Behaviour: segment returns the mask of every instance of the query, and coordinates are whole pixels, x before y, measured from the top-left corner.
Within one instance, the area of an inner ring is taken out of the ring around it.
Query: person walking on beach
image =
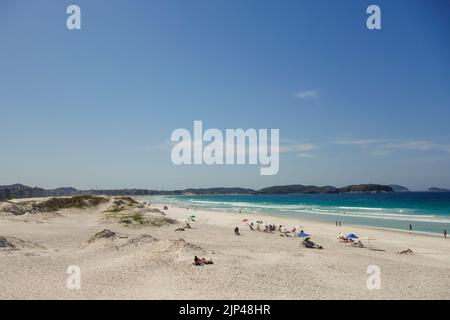
[[[443,233],[444,235],[445,240],[447,237],[447,231],[448,230],[444,229]]]

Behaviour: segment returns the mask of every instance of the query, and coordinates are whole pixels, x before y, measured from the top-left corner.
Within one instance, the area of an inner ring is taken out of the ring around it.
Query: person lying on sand
[[[405,249],[407,250],[399,251],[398,254],[405,254],[410,255],[414,254],[412,250],[410,249]]]
[[[201,258],[200,260],[196,255],[194,258],[194,263],[192,263],[196,266],[200,266],[203,265]]]
[[[176,229],[174,230],[176,231],[185,231],[185,229],[180,227]]]
[[[209,264],[213,264],[213,261],[211,260],[206,260],[205,258],[201,258],[201,259],[196,256],[194,258],[194,263],[192,263],[196,266],[201,266]]]
[[[347,243],[352,242],[351,239],[347,239],[342,233],[339,233],[338,237],[340,242]]]
[[[185,223],[184,227],[182,228],[188,229],[192,229],[192,228],[189,223]]]
[[[309,237],[302,241],[302,247],[314,249],[323,249],[323,247],[319,245],[318,245],[311,241]]]
[[[352,245],[353,247],[364,248],[364,247],[363,243],[359,240],[355,242],[352,242]]]

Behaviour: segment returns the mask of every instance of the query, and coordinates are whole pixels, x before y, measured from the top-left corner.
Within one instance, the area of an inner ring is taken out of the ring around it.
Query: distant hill
[[[339,193],[380,193],[384,192],[386,193],[390,193],[394,192],[393,188],[387,185],[371,184],[361,184],[357,185],[351,185],[346,187],[340,188],[339,189]]]
[[[72,187],[65,187],[53,189],[34,188],[20,184],[15,184],[13,185],[0,186],[0,200],[19,198],[48,197],[83,195],[115,195],[119,196],[124,195],[144,195],[163,194],[159,191],[142,189],[129,189],[107,190],[78,190]]]
[[[435,192],[450,192],[450,190],[448,189],[440,188],[436,187],[432,187],[430,188],[426,191]]]
[[[58,196],[72,195],[77,193],[78,191],[78,190],[72,187],[62,187],[58,188],[49,190],[49,194],[50,193],[55,196],[60,195]]]
[[[403,186],[394,184],[390,184],[389,187],[391,187],[394,191],[395,192],[408,192],[411,191],[407,188]]]
[[[371,184],[361,184],[357,185],[350,185],[342,188],[338,188],[331,186],[324,186],[320,187],[316,186],[292,185],[280,186],[275,186],[258,190],[256,194],[304,194],[327,193],[371,193],[390,192],[394,192],[393,188],[389,186],[385,185]]]
[[[221,187],[217,187],[215,188],[197,188],[199,189],[192,188],[181,190],[176,190],[169,193],[174,194],[180,194],[178,195],[189,194],[201,195],[212,194],[254,194],[256,190],[243,188],[236,187],[230,188]]]
[[[47,196],[47,190],[40,188],[36,188],[30,187],[20,184],[15,184],[11,185],[5,186],[0,186],[0,199],[23,198],[40,197]]]
[[[13,184],[15,185],[0,186],[0,200],[19,198],[46,197],[83,195],[133,196],[154,195],[208,195],[231,194],[307,194],[330,193],[338,194],[343,193],[368,193],[395,192],[395,187],[386,185],[372,184],[368,184],[350,185],[345,187],[339,188],[332,186],[315,186],[311,185],[307,186],[299,184],[295,185],[290,185],[274,186],[257,190],[246,188],[233,187],[229,188],[224,187],[208,188],[190,188],[181,190],[163,191],[144,189],[114,189],[110,190],[104,189],[79,190],[72,187],[64,187],[53,189],[46,189],[35,187],[31,187],[20,184]],[[450,191],[444,189],[430,188],[429,191]],[[405,189],[405,187],[397,186]]]
[[[143,189],[110,189],[112,190],[103,189],[79,190],[72,187],[64,187],[53,189],[34,188],[20,184],[13,184],[15,185],[0,186],[0,200],[19,198],[48,197],[82,195],[98,195],[121,196],[165,195],[177,195],[192,194],[196,195],[217,194],[254,194],[256,190],[236,187],[232,188],[219,187],[215,188],[200,188],[198,189],[192,188],[181,190],[167,191],[163,191]]]
[[[284,185],[282,186],[274,186],[266,188],[261,189],[256,192],[258,194],[301,194],[322,193],[338,193],[338,189],[336,187],[328,186],[320,187],[316,186],[294,185]]]

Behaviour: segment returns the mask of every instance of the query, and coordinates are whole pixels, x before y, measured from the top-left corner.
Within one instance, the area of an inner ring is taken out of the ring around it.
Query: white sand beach
[[[105,202],[83,209],[64,209],[48,212],[19,213],[12,203],[0,202],[0,299],[450,299],[450,240],[442,237],[345,225],[341,227],[330,224],[268,216],[204,211],[173,207],[163,210],[161,205],[132,205],[123,210],[113,206],[117,198],[108,198]],[[241,221],[245,218],[284,226],[288,229],[301,224],[314,242],[323,246],[323,250],[302,248],[300,238],[282,237],[279,232],[268,233],[253,231]],[[79,266],[81,271],[81,289],[68,290],[66,268],[71,265]],[[377,265],[381,272],[381,289],[367,289],[367,267]],[[361,240],[366,248],[356,248],[347,243],[340,243],[337,237],[339,232],[356,234],[362,238],[368,237],[374,240]],[[202,266],[193,266],[194,255],[213,260],[214,264]],[[190,222],[192,229],[176,231],[192,213],[196,216],[196,222]],[[413,255],[400,255],[398,251],[412,249]],[[235,236],[234,229],[238,225],[241,236]],[[105,229],[113,232],[93,236]],[[31,199],[14,200],[19,204]],[[165,216],[154,209],[164,211]],[[174,218],[179,222],[172,224]]]

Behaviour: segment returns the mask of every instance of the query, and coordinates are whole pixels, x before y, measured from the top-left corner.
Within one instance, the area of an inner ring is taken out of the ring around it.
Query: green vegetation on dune
[[[129,197],[116,197],[113,202],[104,212],[104,217],[107,219],[112,219],[117,221],[122,224],[129,226],[156,226],[158,227],[164,225],[177,223],[176,220],[166,217],[163,212],[155,208],[150,208]]]
[[[143,208],[144,206],[135,200],[130,197],[119,197],[115,199],[113,203],[105,212],[106,213],[117,213],[125,211],[134,208]]]
[[[136,214],[121,217],[121,218],[120,222],[122,223],[129,224],[133,222],[141,224],[145,223],[144,222],[144,217],[142,214],[134,213]]]
[[[177,223],[177,221],[173,219],[166,217],[162,216],[160,217],[152,215],[148,216],[145,215],[140,213],[133,213],[135,214],[125,215],[121,215],[117,218],[119,218],[119,223],[121,223],[127,225],[146,225],[159,227],[164,225],[175,224]]]
[[[37,202],[32,204],[32,209],[39,211],[50,212],[57,211],[63,209],[83,209],[88,208],[95,207],[101,204],[109,201],[109,199],[104,197],[85,195],[87,196],[77,196],[66,198],[51,198],[47,200],[41,202]]]

